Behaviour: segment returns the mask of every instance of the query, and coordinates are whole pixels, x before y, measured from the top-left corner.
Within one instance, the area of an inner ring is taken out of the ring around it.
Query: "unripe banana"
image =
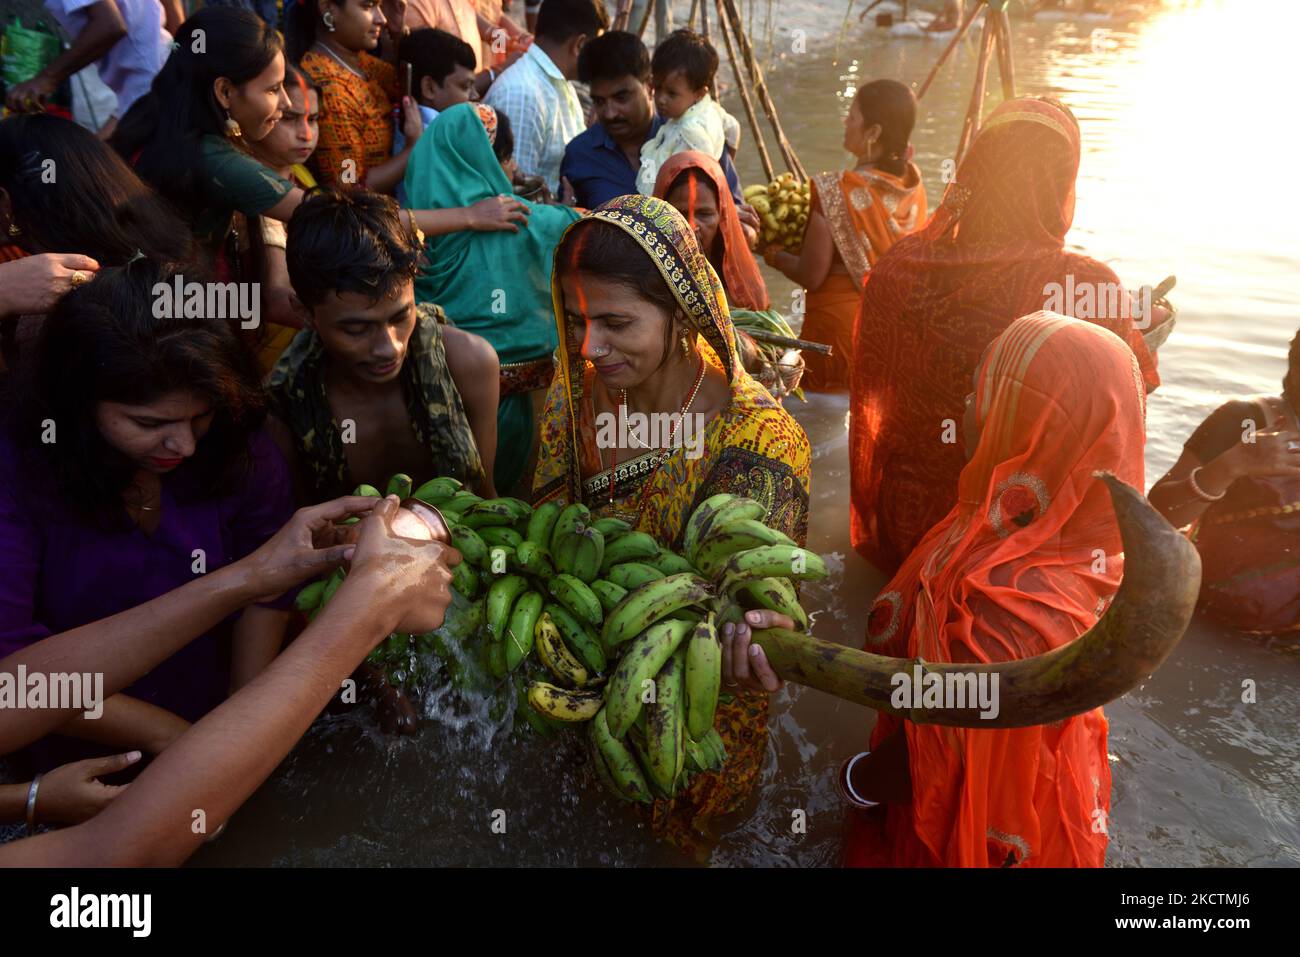
[[[590,627],[558,602],[548,602],[544,607],[544,613],[548,614],[557,627],[563,641],[578,660],[580,660],[591,674],[598,674],[604,672],[608,666],[608,661],[597,636]]]
[[[713,522],[704,538],[700,543],[695,555],[695,563],[700,572],[710,579],[716,578],[722,567],[731,556],[739,552],[764,545],[787,544],[793,546],[797,544],[783,533],[767,526],[755,519],[738,518],[723,524],[717,521]]]
[[[324,578],[304,586],[299,592],[295,599],[295,606],[297,610],[305,613],[313,610],[321,604],[327,582]]]
[[[693,739],[699,740],[713,727],[721,680],[722,650],[717,636],[714,615],[710,612],[706,619],[695,626],[686,645],[684,671],[686,725],[687,731]]]
[[[601,637],[605,649],[611,649],[643,632],[651,625],[670,614],[688,605],[700,603],[711,597],[713,593],[707,581],[691,573],[683,573],[650,582],[631,592],[604,620]]]
[[[652,681],[692,628],[692,623],[667,618],[649,627],[629,646],[610,679],[606,691],[606,716],[610,733],[621,739],[635,721],[642,707],[647,681]]]
[[[630,561],[639,561],[658,556],[660,549],[658,542],[646,532],[630,531],[625,533],[612,543],[606,544],[600,568],[602,574],[607,573],[610,567]]]
[[[628,590],[610,581],[603,579],[597,579],[588,586],[597,597],[604,613],[611,612],[626,595]]]
[[[589,722],[589,732],[593,746],[604,761],[604,765],[617,790],[628,800],[650,804],[652,800],[648,785],[630,752],[619,740],[612,736],[606,722],[604,708]]]
[[[412,484],[412,480],[410,476],[403,473],[397,473],[391,477],[386,488],[385,495],[397,495],[399,499],[404,500],[411,497]]]
[[[707,500],[698,507],[690,520],[683,541],[685,558],[695,563],[699,546],[714,528],[722,528],[734,521],[745,519],[761,520],[766,514],[766,507],[754,500],[724,493]],[[709,505],[716,500],[717,504]]]
[[[382,497],[378,489],[371,485],[363,483],[356,487],[353,492],[354,496],[377,497]]]
[[[556,501],[551,501],[542,504],[535,508],[529,518],[524,538],[549,551],[552,532],[555,524],[564,508],[562,504]]]
[[[746,583],[737,590],[736,597],[748,608],[758,608],[771,610],[787,616],[793,620],[800,631],[806,632],[808,628],[808,618],[798,599],[795,587],[786,577],[769,577]]]
[[[557,571],[543,547],[531,540],[526,539],[518,545],[515,551],[515,559],[519,566],[527,573],[546,580],[554,577]]]
[[[451,537],[453,546],[462,553],[464,561],[474,566],[483,567],[488,558],[487,546],[484,540],[475,530],[463,525],[454,525],[451,529]]]
[[[475,530],[491,526],[512,526],[520,517],[516,509],[505,499],[483,500],[469,507],[461,514],[461,523]]]
[[[606,517],[591,522],[591,527],[600,531],[605,537],[607,547],[615,538],[632,530],[632,525],[624,520],[613,517]]]
[[[432,479],[424,483],[412,493],[412,497],[438,508],[445,502],[453,497],[455,493],[463,488],[463,483],[452,477],[445,476]]]
[[[488,590],[486,601],[486,622],[491,638],[498,640],[504,638],[509,616],[515,602],[529,587],[528,580],[519,575],[507,574],[496,578]]]
[[[723,565],[721,591],[729,595],[745,583],[768,577],[783,577],[798,581],[824,579],[828,573],[824,562],[816,553],[798,546],[782,544],[756,547],[734,555]]]
[[[606,579],[616,585],[630,591],[650,582],[662,579],[664,574],[652,566],[636,562],[627,562],[611,567],[606,574]]]
[[[585,583],[595,579],[599,573],[605,549],[604,535],[594,528],[588,527],[579,530],[567,536],[561,544],[562,549],[567,545],[571,546],[567,554],[571,556],[568,561],[569,569],[561,567],[561,571],[566,571]]]
[[[571,575],[560,573],[547,584],[551,594],[563,605],[581,620],[593,625],[600,625],[603,618],[603,611],[599,601],[589,587],[579,579]]]
[[[559,564],[559,543],[564,536],[576,531],[581,527],[585,527],[590,521],[590,510],[584,505],[580,503],[574,503],[564,508],[557,519],[553,527],[551,539],[549,543],[551,557]]]
[[[489,548],[500,546],[516,549],[523,542],[523,537],[511,527],[503,526],[493,526],[489,525],[481,528],[478,533],[483,543]]]
[[[647,750],[649,775],[662,792],[669,796],[674,794],[678,778],[684,762],[683,692],[684,654],[679,648],[668,660],[660,670],[655,680],[656,690],[655,702],[648,706]]]
[[[574,723],[586,722],[592,720],[602,708],[602,695],[595,691],[577,691],[560,688],[545,682],[535,681],[528,686],[528,702],[538,713],[553,720]]]
[[[452,568],[452,587],[465,598],[471,600],[477,597],[481,583],[480,576],[468,562],[463,561]]]
[[[695,567],[685,558],[667,549],[661,548],[655,557],[647,560],[645,564],[649,565],[666,575],[695,571]]]
[[[531,590],[524,593],[515,603],[510,615],[505,636],[505,654],[507,669],[513,672],[528,655],[534,646],[536,625],[541,613],[544,601],[540,593]]]

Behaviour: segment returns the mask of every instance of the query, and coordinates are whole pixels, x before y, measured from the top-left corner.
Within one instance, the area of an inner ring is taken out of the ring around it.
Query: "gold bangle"
[[[425,235],[418,225],[415,218],[413,210],[407,210],[411,229],[415,236],[419,245],[423,246],[425,242]]]

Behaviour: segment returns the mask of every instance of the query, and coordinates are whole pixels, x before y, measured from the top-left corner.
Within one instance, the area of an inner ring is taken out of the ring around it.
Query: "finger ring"
[[[87,281],[87,277],[81,270],[74,270],[70,277],[70,285],[72,288],[76,288]]]
[[[739,683],[733,680],[729,681],[725,681],[724,684],[728,687],[737,687]]]

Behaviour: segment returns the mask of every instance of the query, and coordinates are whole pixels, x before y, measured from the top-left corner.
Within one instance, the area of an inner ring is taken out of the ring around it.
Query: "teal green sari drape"
[[[531,209],[528,225],[515,233],[462,231],[426,239],[427,262],[416,281],[416,301],[440,304],[452,324],[485,337],[494,346],[503,365],[550,357],[558,344],[552,309],[550,286],[552,257],[565,229],[580,216],[568,207],[524,203]],[[499,194],[513,195],[513,188],[501,168],[475,106],[467,103],[443,111],[414,146],[405,175],[405,188],[411,209],[461,208]],[[494,478],[497,489],[503,493],[521,479],[533,438],[533,411],[526,393],[502,398],[498,418],[498,444]]]

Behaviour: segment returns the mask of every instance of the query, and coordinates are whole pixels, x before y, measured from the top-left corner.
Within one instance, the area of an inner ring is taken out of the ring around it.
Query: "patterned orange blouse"
[[[319,126],[319,143],[314,155],[322,185],[363,185],[368,170],[388,159],[392,149],[394,131],[390,112],[400,96],[396,71],[393,66],[364,52],[360,53],[360,64],[365,76],[364,81],[349,69],[326,54],[312,48],[302,58],[300,66],[320,88],[322,93]]]

